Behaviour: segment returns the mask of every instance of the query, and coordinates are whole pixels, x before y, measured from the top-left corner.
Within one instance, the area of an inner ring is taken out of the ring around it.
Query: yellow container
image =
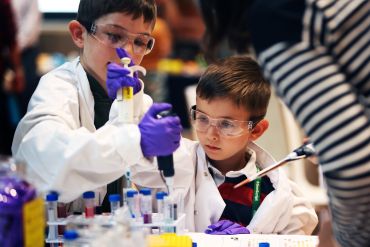
[[[192,241],[190,237],[188,236],[183,236],[177,235],[174,233],[164,233],[166,234],[156,235],[150,235],[147,240],[148,242],[147,246],[150,247],[192,247]]]

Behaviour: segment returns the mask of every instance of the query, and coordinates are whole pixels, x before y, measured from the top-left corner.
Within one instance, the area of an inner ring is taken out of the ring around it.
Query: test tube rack
[[[133,230],[148,229],[158,229],[160,232],[157,233],[170,232],[178,234],[183,234],[185,231],[185,214],[180,214],[178,218],[169,223],[166,222],[162,220],[159,220],[157,212],[152,214],[153,222],[151,223],[145,223],[134,221],[131,222],[131,227]],[[156,233],[158,232],[152,231],[152,233]]]
[[[87,218],[86,219],[84,215],[71,215],[66,218],[59,218],[55,221],[47,221],[47,225],[50,226],[65,226],[68,224],[72,224],[77,226],[80,228],[85,228],[92,224],[93,223],[100,226],[107,228],[114,227],[115,223],[112,219],[112,215],[97,215],[96,214],[94,218]],[[54,244],[63,243],[63,236],[59,235],[57,239],[52,239],[46,238],[45,242],[50,244]]]

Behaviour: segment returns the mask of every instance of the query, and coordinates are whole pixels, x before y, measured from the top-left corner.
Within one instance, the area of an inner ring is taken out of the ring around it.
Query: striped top
[[[305,1],[291,0],[274,0],[272,9],[270,0],[256,0],[251,13],[251,31],[252,41],[265,74],[313,142],[317,151],[327,185],[334,231],[337,241],[343,246],[369,246],[370,240],[370,77],[370,0],[309,0]],[[278,34],[281,29],[283,34]]]

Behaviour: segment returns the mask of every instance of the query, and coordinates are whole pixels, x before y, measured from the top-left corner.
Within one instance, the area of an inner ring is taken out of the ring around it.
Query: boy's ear
[[[257,140],[268,128],[269,127],[269,123],[268,120],[264,119],[263,119],[255,126],[250,135],[250,139],[253,141]]]
[[[78,21],[74,20],[72,20],[68,25],[71,36],[73,41],[78,48],[83,48],[84,46],[84,38],[83,34],[85,30],[85,29]]]

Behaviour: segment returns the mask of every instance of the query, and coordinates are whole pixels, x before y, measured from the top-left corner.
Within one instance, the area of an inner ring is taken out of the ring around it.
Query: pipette
[[[271,171],[276,169],[281,166],[295,160],[298,160],[309,157],[316,153],[312,143],[306,143],[293,151],[290,153],[283,159],[273,165],[270,166],[266,168],[246,179],[234,186],[234,189],[251,182],[258,178],[265,176],[267,173]]]
[[[133,95],[134,95],[133,91],[133,87],[121,87],[117,92],[116,98],[118,102],[119,112],[119,120],[123,122],[124,123],[133,123],[134,121],[134,114]],[[122,56],[121,61],[125,68],[129,69],[131,71],[130,72],[129,76],[133,77],[134,73],[134,72],[139,71],[145,76],[146,75],[146,71],[144,67],[136,65],[135,66],[131,66],[129,67],[130,62],[131,64],[131,59],[128,57],[123,57]]]
[[[170,155],[164,156],[157,156],[158,168],[160,171],[166,185],[168,191],[168,195],[172,195],[174,182],[173,179],[175,173],[174,168],[173,156],[171,153]],[[168,116],[176,116],[176,114],[172,112],[168,111],[165,111],[158,114],[158,118],[160,118]]]

